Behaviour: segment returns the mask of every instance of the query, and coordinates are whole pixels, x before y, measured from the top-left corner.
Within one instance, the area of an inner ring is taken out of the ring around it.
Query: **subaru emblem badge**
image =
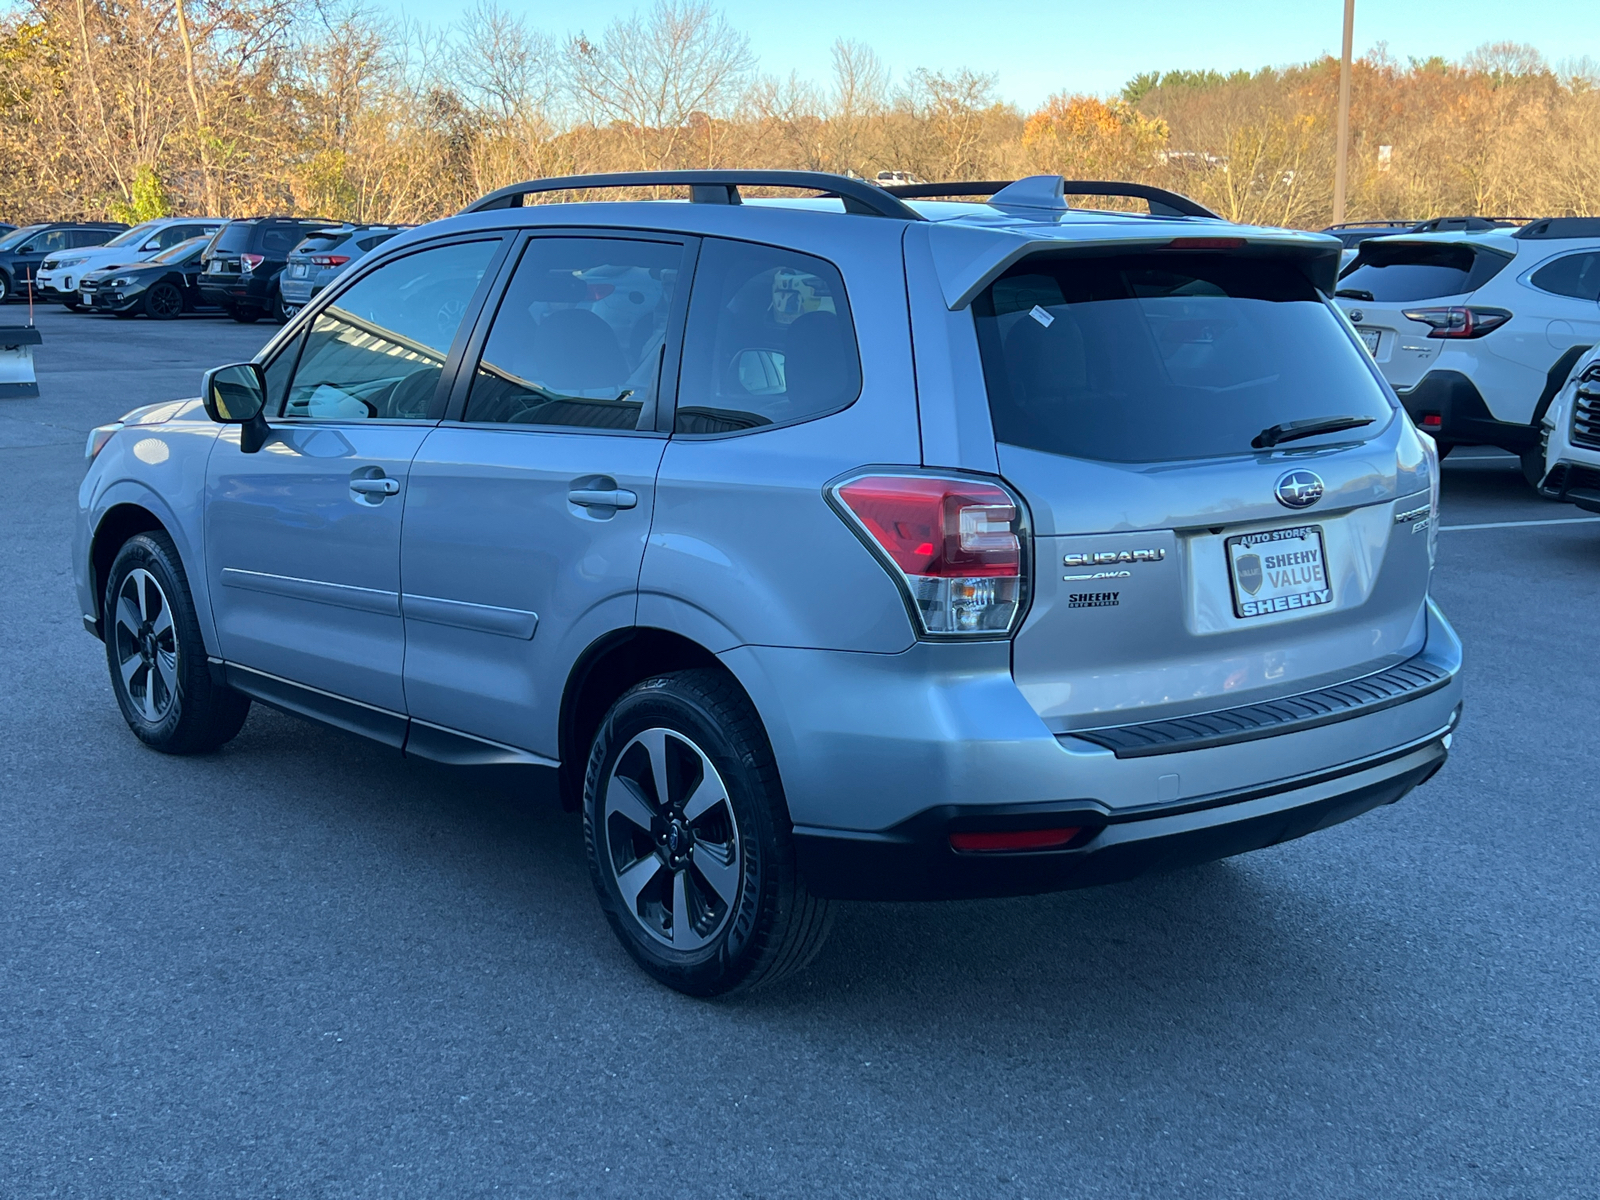
[[[1358,309],[1354,309],[1349,313],[1349,317],[1352,322],[1358,323],[1364,320],[1364,312]]]
[[[1313,472],[1305,470],[1294,470],[1285,473],[1278,479],[1275,490],[1278,501],[1286,507],[1294,509],[1308,508],[1322,498],[1325,488],[1322,479]]]

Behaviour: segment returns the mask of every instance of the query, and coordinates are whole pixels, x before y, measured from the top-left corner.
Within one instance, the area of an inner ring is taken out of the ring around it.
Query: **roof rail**
[[[1332,224],[1324,228],[1321,232],[1332,232],[1341,230],[1379,228],[1398,228],[1408,230],[1413,229],[1419,222],[1414,220],[1376,219],[1367,221],[1349,221]]]
[[[1423,220],[1415,224],[1409,231],[1414,233],[1461,231],[1478,232],[1527,223],[1536,218],[1523,217],[1475,216],[1443,216]]]
[[[1527,225],[1513,233],[1512,237],[1524,240],[1561,239],[1568,238],[1600,238],[1600,217],[1557,217],[1540,219]]]
[[[462,210],[466,214],[522,206],[528,196],[552,192],[597,189],[666,186],[688,186],[691,203],[733,205],[742,203],[740,187],[773,187],[818,191],[843,201],[846,212],[908,220],[922,220],[921,215],[881,187],[862,180],[822,172],[787,170],[671,170],[611,173],[547,178],[527,181],[498,189]]]
[[[1052,176],[1035,176],[1023,180],[884,185],[881,190],[903,199],[986,196],[1006,207],[1008,200],[1001,195],[1008,189],[1017,187],[1010,204],[1016,207],[1065,208],[1064,195],[1101,196],[1142,199],[1149,204],[1152,215],[1189,217],[1220,218],[1218,214],[1186,196],[1161,188],[1137,183],[1089,180],[1067,180]],[[1059,188],[1054,191],[1055,203],[1049,203],[1049,197],[1038,194],[1045,181],[1059,182]],[[1026,196],[1022,194],[1024,184],[1031,185]]]

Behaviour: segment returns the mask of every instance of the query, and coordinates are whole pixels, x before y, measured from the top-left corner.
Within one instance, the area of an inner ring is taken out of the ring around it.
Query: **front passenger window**
[[[432,406],[448,353],[462,320],[499,245],[495,239],[435,247],[389,262],[354,284],[318,314],[309,333],[282,412],[282,416],[341,421],[369,419],[426,419],[434,415]]]

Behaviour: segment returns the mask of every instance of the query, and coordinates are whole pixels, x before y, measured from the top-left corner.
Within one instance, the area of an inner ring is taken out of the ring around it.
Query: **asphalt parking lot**
[[[593,903],[577,817],[495,781],[429,766],[260,708],[223,753],[184,761],[143,750],[117,714],[100,645],[81,630],[67,556],[85,432],[136,404],[194,393],[203,367],[250,356],[275,330],[202,317],[161,324],[41,311],[40,400],[0,402],[0,490],[7,522],[0,647],[0,1195],[108,1197],[845,1196],[878,1197],[1594,1197],[1600,1175],[1600,843],[1594,746],[1600,711],[1600,526],[1576,510],[1534,498],[1508,457],[1460,452],[1447,461],[1436,595],[1468,646],[1467,711],[1445,771],[1399,804],[1300,841],[1219,864],[1093,891],[1004,902],[848,906],[818,961],[790,986],[730,1002],[700,1003],[656,987],[626,959]]]

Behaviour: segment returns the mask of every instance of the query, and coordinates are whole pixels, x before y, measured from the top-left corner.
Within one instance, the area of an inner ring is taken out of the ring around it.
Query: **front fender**
[[[109,514],[124,505],[149,511],[172,539],[185,570],[207,653],[214,653],[217,643],[204,567],[203,512],[206,464],[219,427],[210,424],[199,426],[130,427],[118,432],[101,451],[79,489],[79,516],[74,537],[74,574],[83,614],[92,620],[99,619],[101,581],[95,579],[93,564],[94,547]]]

